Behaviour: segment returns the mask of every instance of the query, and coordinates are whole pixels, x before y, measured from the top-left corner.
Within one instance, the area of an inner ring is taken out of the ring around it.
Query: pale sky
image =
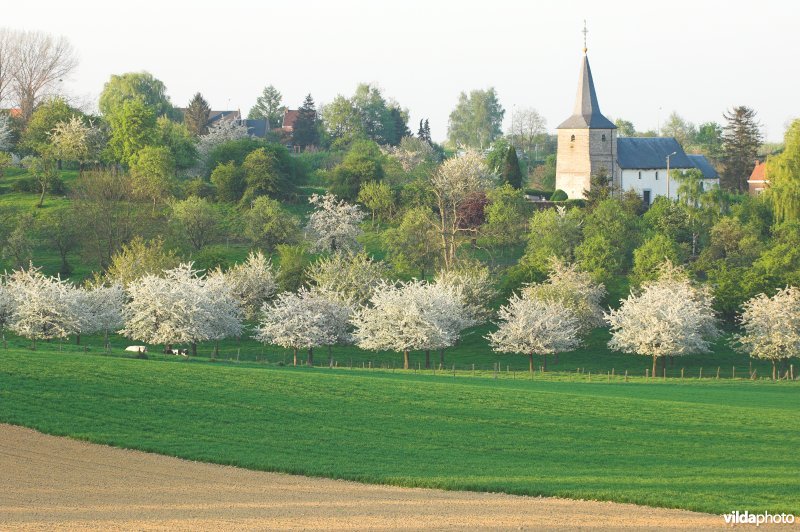
[[[571,1],[406,1],[308,0],[303,1],[181,0],[92,1],[36,0],[12,3],[5,0],[1,24],[9,28],[40,30],[68,37],[79,54],[80,66],[64,84],[69,93],[94,102],[111,74],[147,70],[165,83],[174,106],[185,106],[195,92],[200,91],[215,109],[230,108],[247,112],[265,85],[272,84],[282,92],[285,104],[295,109],[310,91],[318,105],[332,100],[336,94],[352,95],[358,82],[373,82],[411,112],[410,128],[415,132],[420,118],[429,118],[434,140],[445,140],[448,116],[461,92],[494,86],[506,111],[506,128],[514,107],[534,107],[544,116],[551,131],[572,112],[583,45],[583,20],[587,19],[589,56],[601,109],[607,117],[631,120],[638,130],[653,129],[674,110],[693,123],[722,120],[723,110],[739,104],[755,108],[768,140],[780,141],[788,120],[800,116],[800,79],[798,35],[800,1]]]

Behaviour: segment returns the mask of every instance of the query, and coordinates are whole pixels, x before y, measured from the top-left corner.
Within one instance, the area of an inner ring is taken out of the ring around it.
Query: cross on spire
[[[587,45],[587,35],[588,31],[586,23],[586,21],[584,18],[584,27],[582,31],[584,38],[584,46],[583,50],[585,54],[586,54],[588,50]]]

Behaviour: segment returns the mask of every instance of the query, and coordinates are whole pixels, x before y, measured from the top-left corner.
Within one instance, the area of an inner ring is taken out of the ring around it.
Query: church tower
[[[584,55],[582,63],[576,100],[573,115],[558,126],[557,143],[556,188],[565,191],[570,199],[583,199],[583,191],[590,189],[590,178],[604,172],[617,184],[619,180],[619,169],[617,163],[617,135],[616,126],[600,112],[586,49],[584,45]]]

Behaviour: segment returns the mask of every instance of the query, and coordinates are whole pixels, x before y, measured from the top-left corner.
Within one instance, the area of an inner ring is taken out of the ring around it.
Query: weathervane
[[[585,54],[586,54],[588,50],[587,45],[587,35],[588,31],[586,23],[586,21],[584,18],[584,27],[582,31],[584,38],[584,46],[583,50]]]

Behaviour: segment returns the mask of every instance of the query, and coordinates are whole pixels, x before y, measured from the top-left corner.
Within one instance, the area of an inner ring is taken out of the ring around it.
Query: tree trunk
[[[36,351],[36,339],[34,336],[32,339],[32,350]]]
[[[213,354],[214,358],[217,358],[219,353],[219,340],[216,340],[215,343],[214,353]]]
[[[409,356],[409,352],[410,351],[406,350],[404,352],[404,369],[409,369],[410,363]]]
[[[197,344],[196,342],[192,342],[191,344],[192,352],[192,356],[197,356]]]
[[[297,348],[294,348],[293,351],[293,365],[296,366],[297,366]]]
[[[444,360],[444,348],[440,349],[440,364],[442,364],[443,365],[445,361]]]
[[[653,355],[652,372],[652,377],[654,378],[656,377],[657,367],[657,356],[655,355]]]
[[[308,349],[307,366],[313,367],[313,347],[312,347]]]
[[[666,377],[667,358],[666,356],[662,358],[662,376]]]
[[[43,205],[44,198],[46,193],[46,187],[43,187],[41,193],[39,201],[37,205],[37,208],[41,208]]]
[[[425,353],[425,367],[426,369],[430,369],[430,350],[426,350]]]
[[[546,354],[544,354],[543,357],[543,372],[546,371],[547,367],[546,366]]]
[[[533,355],[531,352],[529,355],[529,371],[532,375],[534,371],[534,360]]]
[[[773,358],[772,363],[772,378],[774,382],[776,379],[776,362]]]
[[[329,358],[328,363],[329,361],[329,366],[333,366],[332,347],[333,346],[328,345],[328,352]]]
[[[170,352],[171,352],[172,346],[172,345],[170,342],[169,344],[165,344],[164,353],[166,354]]]
[[[81,334],[79,333],[77,333],[76,336],[76,345],[80,345],[81,338]]]

